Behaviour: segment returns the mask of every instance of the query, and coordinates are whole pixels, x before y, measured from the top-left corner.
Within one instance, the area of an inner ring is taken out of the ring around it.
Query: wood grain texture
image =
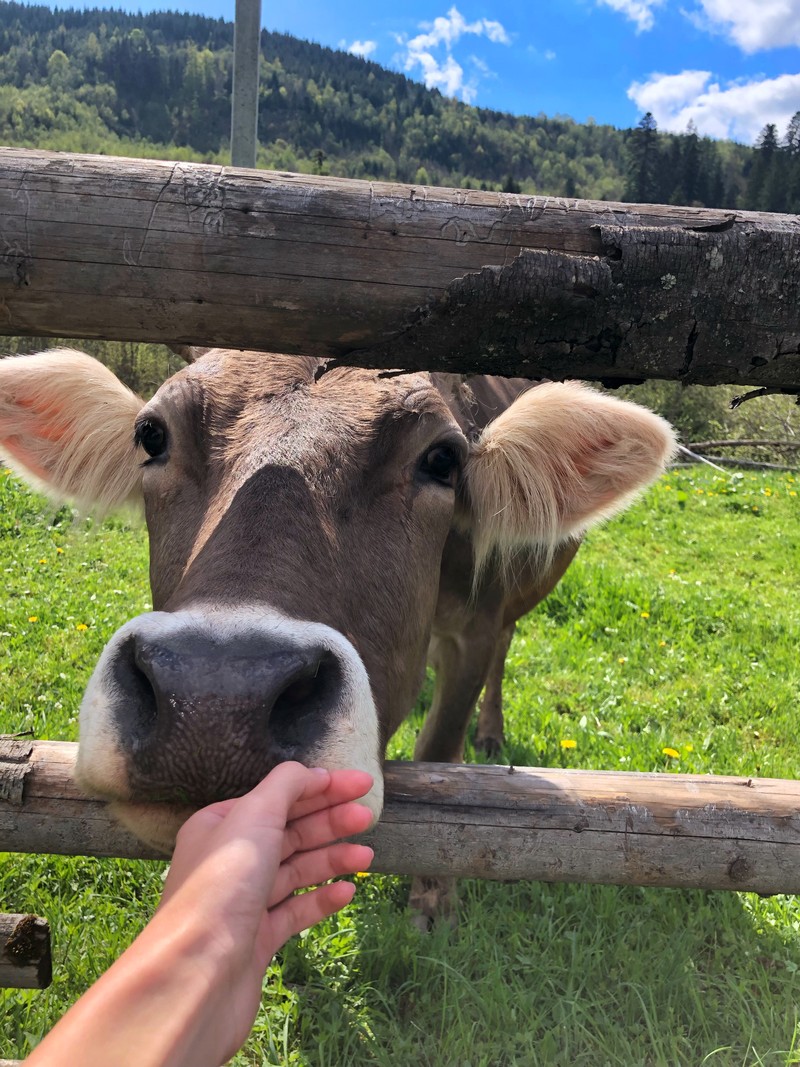
[[[588,882],[758,891],[763,894],[800,892],[800,782],[765,779],[391,762],[386,764],[386,807],[379,825],[364,838],[376,849],[373,870],[396,874]],[[32,745],[22,804],[0,803],[0,850],[146,858],[157,855],[112,822],[103,803],[81,795],[72,778],[77,745],[60,742],[37,742]]]
[[[49,924],[45,920],[30,914],[4,914],[0,915],[0,988],[45,989],[52,981],[52,962]]]
[[[635,205],[402,185],[156,161],[118,159],[0,148],[0,332],[216,345],[337,357],[357,365],[559,378],[581,377],[614,383],[656,377],[711,384],[724,382],[800,388],[800,223],[798,217],[653,205]]]

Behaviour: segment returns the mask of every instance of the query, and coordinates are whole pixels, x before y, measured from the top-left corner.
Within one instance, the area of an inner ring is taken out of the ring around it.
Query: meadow
[[[800,904],[792,897],[579,885],[461,883],[460,924],[421,935],[407,920],[405,879],[365,875],[352,907],[289,944],[266,976],[263,1007],[252,1036],[235,1065],[482,1067],[569,1065],[573,1067],[674,1067],[680,1065],[771,1067],[800,1063]],[[591,534],[556,592],[520,627],[509,656],[506,680],[507,745],[502,759],[522,765],[795,777],[800,766],[800,599],[796,595],[800,544],[800,478],[779,472],[733,474],[694,468],[670,472],[624,515]],[[97,525],[30,494],[0,467],[0,731],[75,740],[81,691],[105,641],[118,625],[149,606],[146,538],[141,524],[118,517]],[[54,983],[44,992],[0,991],[0,1057],[23,1057],[61,1013],[123,949],[153,910],[162,882],[164,864],[3,854],[0,858],[0,911],[37,911],[52,922],[55,954]],[[428,694],[424,692],[414,714],[392,741],[389,756],[409,758]]]

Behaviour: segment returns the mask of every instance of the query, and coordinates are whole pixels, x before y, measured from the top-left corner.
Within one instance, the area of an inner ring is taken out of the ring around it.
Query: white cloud
[[[554,61],[557,57],[556,52],[552,50],[547,50],[544,54],[544,58],[548,61]]]
[[[747,54],[770,48],[800,45],[800,0],[699,0],[700,8],[683,13],[696,25],[703,29],[723,34]]]
[[[473,63],[476,72],[470,79],[466,80],[464,69],[451,52],[463,36],[472,35],[486,38],[493,43],[510,44],[512,39],[500,22],[483,18],[469,24],[454,5],[445,15],[436,18],[431,22],[421,23],[419,28],[425,31],[408,40],[404,35],[395,38],[405,51],[401,61],[406,71],[411,72],[419,67],[425,85],[429,88],[436,88],[449,96],[459,96],[467,103],[473,102],[477,95],[478,76],[490,74],[489,68],[483,62]]]
[[[599,4],[604,5],[623,15],[636,24],[637,33],[651,30],[654,24],[653,9],[661,5],[665,0],[596,0]]]
[[[717,138],[731,138],[751,144],[766,123],[776,123],[781,134],[794,113],[800,109],[800,74],[787,74],[776,77],[733,82],[723,86],[709,71],[685,70],[678,74],[669,75],[654,73],[644,82],[634,82],[629,88],[627,94],[640,110],[652,112],[660,128],[676,132],[684,132],[690,120],[694,122],[699,132]]]
[[[364,40],[366,41],[355,40],[350,45],[346,45],[344,41],[339,44],[343,47],[351,54],[365,58],[372,54],[377,49],[377,42],[372,40]]]

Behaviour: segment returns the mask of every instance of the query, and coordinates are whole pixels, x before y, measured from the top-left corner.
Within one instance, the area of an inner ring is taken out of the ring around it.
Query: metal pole
[[[234,56],[231,133],[231,160],[233,166],[254,168],[256,163],[261,9],[261,0],[236,0],[235,11]]]

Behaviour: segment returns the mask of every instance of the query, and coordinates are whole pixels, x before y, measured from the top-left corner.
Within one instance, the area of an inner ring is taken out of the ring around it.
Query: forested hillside
[[[646,200],[734,207],[748,206],[748,171],[755,153],[748,147],[701,138],[693,131],[680,136],[657,133],[652,127],[627,132],[599,124],[580,125],[568,118],[519,117],[465,105],[366,60],[283,35],[264,32],[259,131],[261,166],[345,176],[597,198]],[[135,16],[108,10],[73,11],[0,3],[0,138],[7,144],[71,150],[227,162],[233,23],[171,12]]]

